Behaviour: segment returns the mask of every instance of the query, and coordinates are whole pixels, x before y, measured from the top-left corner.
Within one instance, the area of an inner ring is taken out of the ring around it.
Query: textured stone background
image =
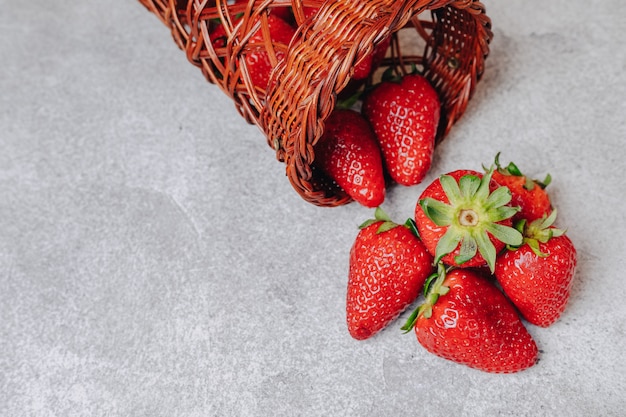
[[[303,202],[292,189],[258,128],[245,124],[227,98],[189,63],[160,22],[136,1],[104,2],[69,1],[0,2],[0,416],[475,416],[623,416],[626,387],[624,360],[626,299],[624,221],[626,108],[626,36],[623,27],[626,7],[622,1],[511,0],[485,2],[496,33],[485,76],[464,117],[438,151],[428,180],[456,168],[478,169],[500,150],[504,161],[515,160],[526,173],[540,178],[549,171],[555,179],[550,188],[561,220],[579,249],[579,265],[569,309],[551,329],[528,327],[543,352],[538,366],[519,374],[504,376],[485,374],[433,357],[418,345],[413,335],[402,335],[397,324],[364,343],[351,340],[344,325],[344,307],[348,252],[359,223],[373,212],[355,205],[323,210]],[[384,207],[397,220],[410,216],[423,186],[391,189]]]

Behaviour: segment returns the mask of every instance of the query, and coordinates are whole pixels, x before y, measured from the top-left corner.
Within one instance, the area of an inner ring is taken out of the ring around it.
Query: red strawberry
[[[493,173],[492,177],[498,184],[508,187],[512,194],[512,205],[520,207],[520,211],[512,218],[514,222],[521,219],[525,219],[529,222],[551,213],[552,208],[550,199],[545,189],[552,179],[549,174],[542,182],[525,177],[516,165],[511,161],[504,169],[499,162],[499,152],[495,159],[496,170]]]
[[[511,195],[510,191],[491,180],[491,171],[484,175],[478,172],[469,170],[458,170],[442,176],[430,184],[423,192],[415,209],[415,219],[420,236],[430,252],[435,255],[436,261],[443,260],[445,264],[466,267],[475,267],[487,264],[493,272],[497,253],[504,249],[505,245],[520,245],[523,237],[520,232],[511,227],[511,217],[517,212],[517,208],[509,206]]]
[[[484,371],[492,373],[511,373],[520,371],[535,365],[538,357],[538,349],[532,337],[522,323],[515,309],[501,292],[490,282],[472,271],[465,269],[456,269],[446,273],[440,267],[440,276],[432,285],[425,302],[409,319],[403,329],[407,331],[414,327],[418,342],[430,352],[440,357]]]
[[[326,121],[324,133],[314,147],[316,164],[348,194],[356,201],[367,207],[377,207],[383,203],[385,196],[385,187],[384,172],[379,148],[369,125],[365,119],[357,112],[352,110],[337,110],[333,111]]]
[[[359,340],[371,337],[389,324],[411,303],[417,298],[427,278],[433,270],[432,257],[407,225],[394,224],[381,209],[377,209],[375,219],[363,223],[350,252],[349,276],[346,308],[348,329],[352,337]]]
[[[290,23],[293,21],[293,17],[292,12],[290,7],[275,7],[271,9],[271,14],[282,19],[287,22]],[[246,0],[239,0],[242,1],[248,1]]]
[[[355,66],[352,78],[355,80],[364,80],[368,78],[372,72],[378,68],[383,60],[390,45],[391,41],[391,37],[388,37],[376,45],[372,53],[367,55],[366,57]]]
[[[393,180],[400,184],[410,186],[421,182],[430,168],[434,151],[435,139],[440,117],[440,103],[436,92],[425,78],[416,74],[404,76],[400,82],[385,81],[375,87],[373,91],[366,96],[363,105],[363,113],[370,122],[378,139],[387,169]]]
[[[271,73],[275,66],[272,62],[269,52],[265,48],[264,31],[261,25],[247,41],[244,56],[245,62],[253,85],[258,88],[264,91],[267,89]],[[280,61],[285,57],[285,52],[295,33],[295,29],[285,21],[274,14],[267,15],[268,28],[272,44],[276,53],[276,59]],[[220,24],[210,33],[210,38],[214,49],[224,48],[227,43],[229,34],[227,32],[225,26]],[[241,18],[234,20],[235,28],[241,20]]]
[[[524,244],[517,249],[508,251],[499,256],[496,262],[495,275],[505,293],[519,310],[523,317],[531,323],[543,327],[547,327],[554,323],[561,315],[565,308],[570,296],[570,291],[577,262],[577,253],[571,240],[565,235],[563,230],[553,228],[552,225],[556,217],[556,209],[550,216],[541,218],[527,225],[524,229]]]

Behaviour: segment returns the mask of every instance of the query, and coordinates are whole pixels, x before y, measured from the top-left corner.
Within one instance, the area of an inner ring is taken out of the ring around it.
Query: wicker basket
[[[138,0],[170,28],[175,42],[187,55],[189,61],[200,68],[208,81],[217,85],[233,100],[238,110],[247,122],[256,124],[265,133],[269,145],[276,151],[277,159],[286,164],[286,174],[296,191],[307,201],[320,206],[336,206],[351,201],[344,192],[315,168],[313,146],[323,133],[324,122],[334,108],[338,96],[350,82],[353,68],[382,41],[392,36],[392,48],[382,66],[392,66],[401,73],[414,64],[438,91],[442,105],[437,142],[441,141],[455,122],[461,117],[483,71],[492,36],[490,19],[486,16],[483,4],[473,0],[441,1],[413,0],[240,0],[235,2],[222,0]],[[252,32],[268,31],[268,15],[284,7],[291,7],[297,32],[290,44],[250,42]],[[264,90],[252,84],[244,56],[248,51],[265,49],[275,65],[269,87]],[[424,45],[419,53],[407,54],[401,50],[400,35],[406,35],[407,31]],[[217,23],[223,25],[228,35],[224,45],[218,49],[212,43],[208,34]],[[305,18],[306,7],[320,8],[315,16]]]

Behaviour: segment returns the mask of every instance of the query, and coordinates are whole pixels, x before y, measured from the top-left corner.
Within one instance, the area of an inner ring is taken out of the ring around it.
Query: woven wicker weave
[[[392,55],[382,64],[403,72],[412,64],[417,66],[436,89],[442,102],[442,113],[437,141],[441,141],[463,113],[478,81],[482,75],[492,36],[490,21],[481,2],[469,0],[448,1],[404,0],[252,0],[248,1],[204,0],[138,0],[170,28],[175,42],[187,55],[188,60],[200,68],[208,81],[217,85],[234,101],[236,107],[247,122],[256,124],[265,134],[278,159],[286,164],[286,173],[295,190],[306,200],[319,206],[337,206],[351,201],[346,194],[314,168],[313,146],[322,134],[325,120],[333,109],[338,95],[349,84],[354,66],[386,38],[392,36]],[[260,30],[268,34],[268,15],[290,6],[298,31],[289,45],[269,41],[270,36],[264,36],[264,42],[250,41],[252,34]],[[260,49],[266,50],[275,67],[268,88],[264,90],[252,84],[244,56]],[[397,35],[406,31],[423,41],[423,49],[420,54],[404,55]],[[216,24],[223,24],[228,36],[224,46],[217,48],[212,45],[209,34]],[[320,8],[316,15],[305,19],[305,7]]]

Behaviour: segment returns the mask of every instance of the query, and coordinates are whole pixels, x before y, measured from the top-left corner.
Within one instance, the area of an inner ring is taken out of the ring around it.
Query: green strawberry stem
[[[352,109],[362,98],[364,92],[362,90],[358,90],[358,91],[342,100],[338,100],[336,103],[335,108],[338,109]]]
[[[448,293],[449,289],[448,287],[443,285],[446,275],[453,267],[447,269],[441,261],[437,265],[437,272],[433,273],[427,280],[425,284],[424,291],[425,301],[417,308],[410,315],[405,323],[400,329],[406,333],[412,330],[420,316],[421,317],[430,318],[432,314],[432,308],[439,298],[439,297]]]
[[[390,217],[380,206],[375,209],[374,217],[373,219],[369,219],[359,225],[359,229],[363,229],[373,224],[378,222],[382,222],[376,232],[377,234],[385,232],[390,230],[398,226],[403,226],[408,228],[415,236],[419,238],[419,233],[416,225],[414,220],[410,218],[403,224],[401,225],[393,221]]]
[[[524,177],[524,175],[514,162],[510,162],[506,167],[502,167],[499,161],[500,152],[498,152],[495,157],[494,163],[498,171],[504,175],[508,175],[520,177]],[[550,174],[547,174],[544,180],[540,181],[536,180],[526,177],[526,181],[524,187],[528,190],[532,190],[534,187],[536,185],[543,189],[544,189],[551,183],[552,179]],[[488,170],[485,168],[486,172]]]
[[[460,265],[470,260],[479,252],[486,261],[492,273],[495,267],[496,249],[489,237],[488,233],[504,243],[510,245],[520,245],[523,240],[522,234],[516,229],[498,223],[512,217],[520,208],[508,206],[511,199],[511,191],[506,187],[500,187],[491,192],[489,188],[493,169],[487,172],[482,178],[474,175],[466,175],[461,177],[458,184],[453,177],[446,175],[440,176],[440,183],[449,201],[449,205],[433,198],[425,198],[418,202],[428,217],[437,225],[442,227],[446,226],[447,230],[436,246],[435,263],[439,262],[443,257],[452,252],[460,245],[460,252],[455,258],[455,262]]]
[[[546,243],[553,237],[563,236],[566,232],[565,230],[552,227],[557,217],[557,212],[556,208],[547,216],[545,215],[541,218],[535,220],[528,224],[525,219],[520,220],[515,226],[516,229],[523,234],[523,241],[521,245],[507,247],[511,250],[515,250],[524,245],[527,243],[535,254],[540,257],[546,257],[549,255],[540,251],[539,243]]]

